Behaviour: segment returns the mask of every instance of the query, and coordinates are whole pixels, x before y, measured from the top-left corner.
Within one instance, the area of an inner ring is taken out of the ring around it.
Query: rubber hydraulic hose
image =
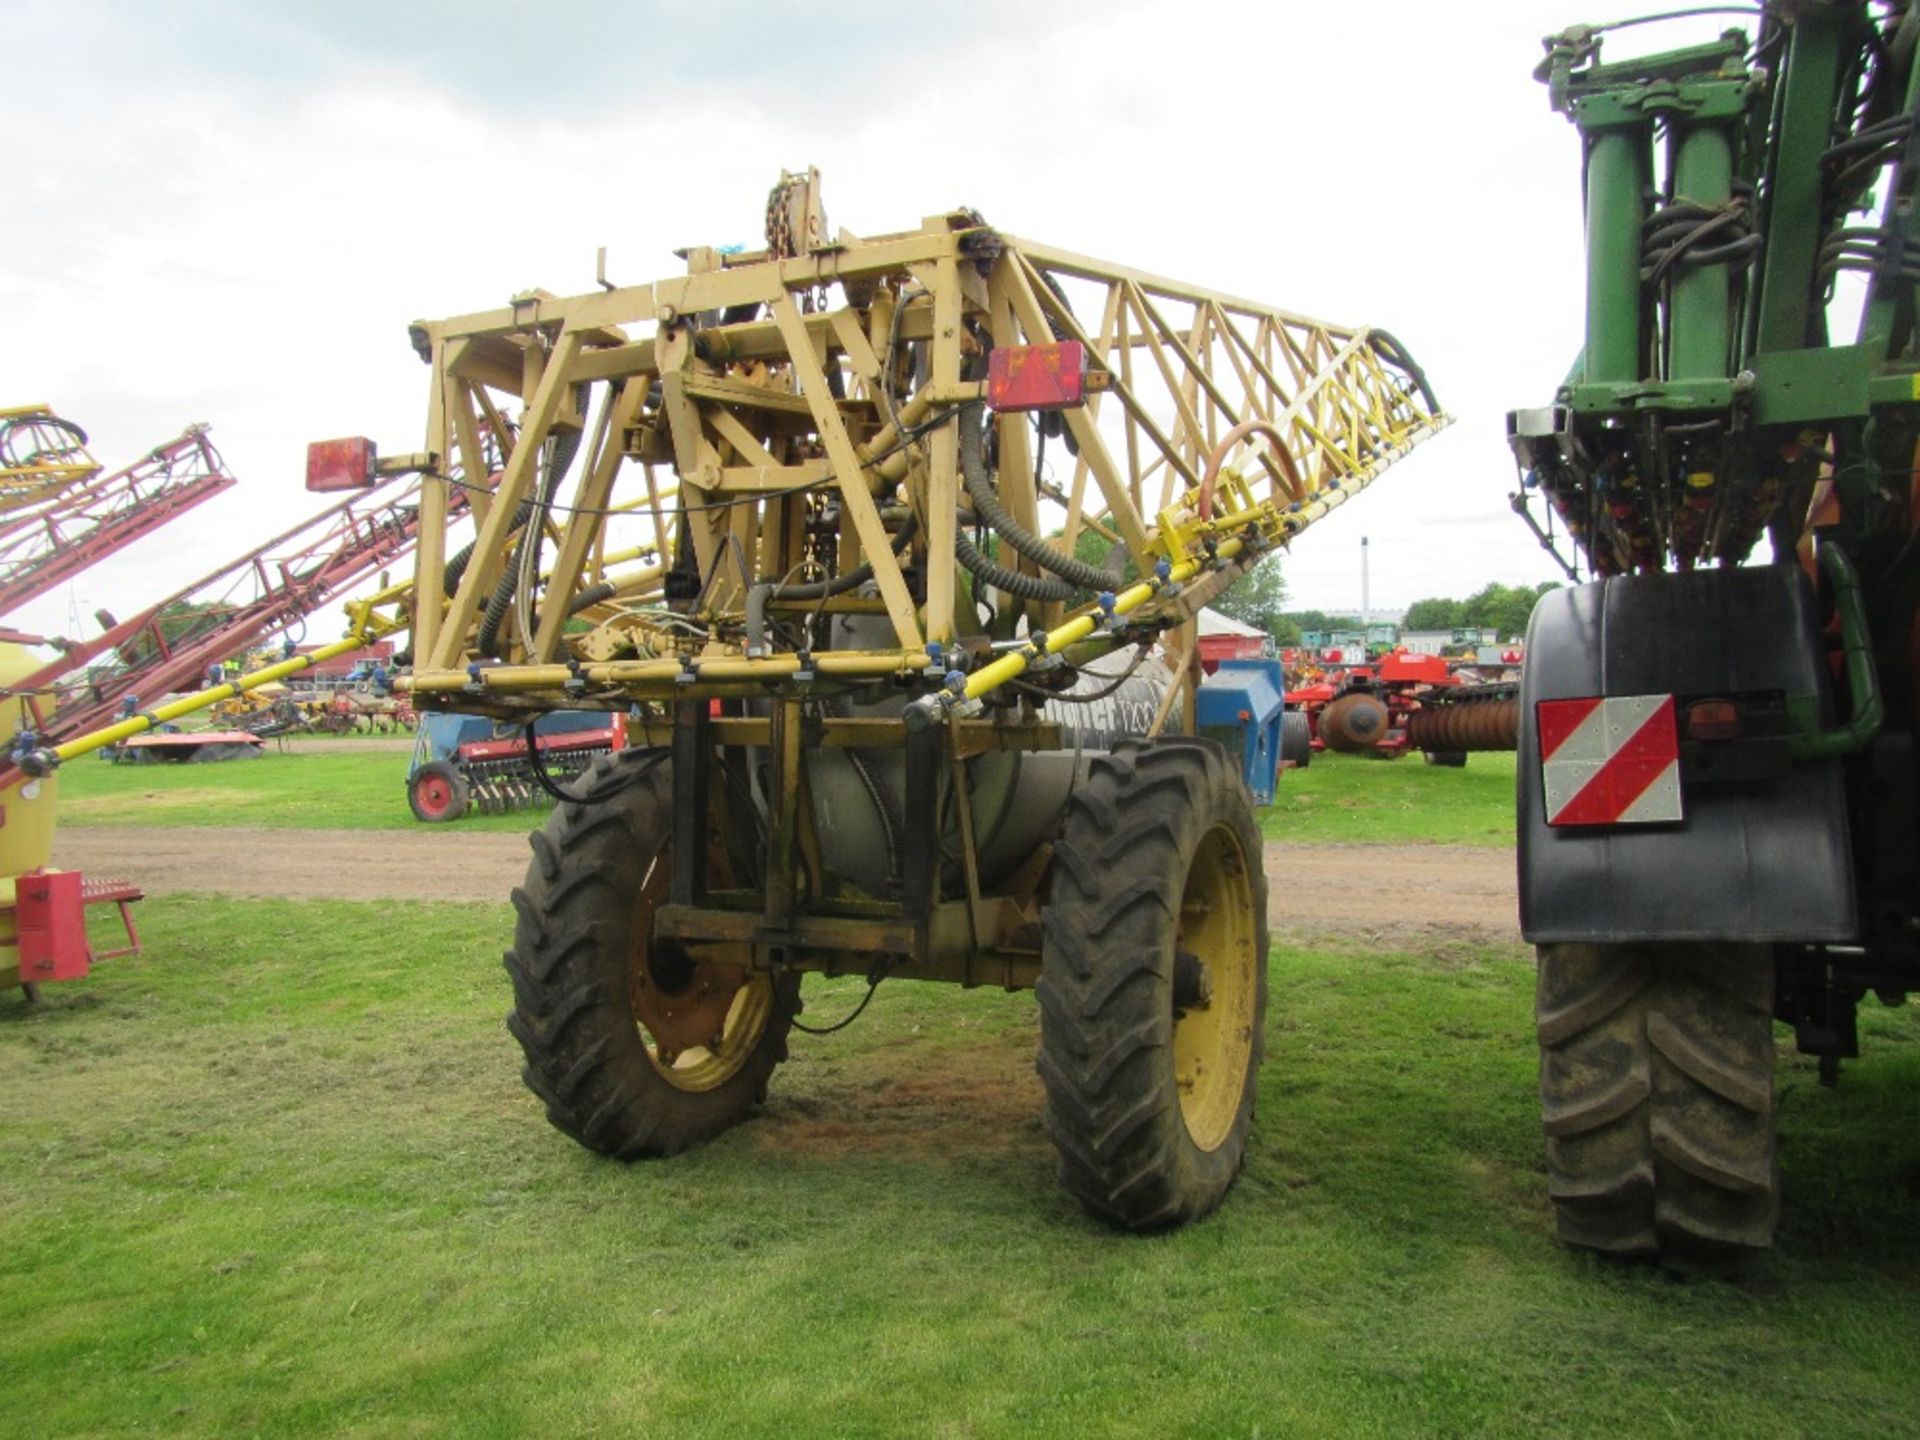
[[[1212,502],[1219,474],[1227,457],[1238,443],[1255,434],[1262,434],[1270,441],[1273,457],[1285,478],[1287,499],[1297,504],[1308,499],[1308,493],[1292,454],[1286,447],[1286,437],[1276,426],[1264,420],[1255,419],[1238,423],[1223,437],[1210,454],[1196,497],[1196,511],[1203,521],[1212,519]]]
[[[1382,358],[1404,370],[1414,384],[1431,413],[1438,415],[1440,407],[1423,370],[1391,333],[1377,328],[1369,331],[1369,344]]]
[[[1886,711],[1873,658],[1869,623],[1857,570],[1842,549],[1832,541],[1821,541],[1816,550],[1817,560],[1832,589],[1834,606],[1841,623],[1844,668],[1852,711],[1850,721],[1829,729],[1815,728],[1811,716],[1798,717],[1802,727],[1789,743],[1794,759],[1829,759],[1857,752],[1867,746],[1882,729]]]
[[[963,409],[959,418],[959,454],[964,483],[975,510],[992,531],[1020,555],[1080,589],[1097,593],[1110,587],[1111,573],[1063,554],[1019,524],[998,499],[988,477],[984,451],[984,426],[974,424],[969,407]]]
[[[1067,581],[1049,576],[1035,576],[1003,567],[980,552],[966,537],[963,531],[956,530],[955,555],[960,564],[978,580],[1021,598],[1038,601],[1069,600],[1081,591]]]
[[[446,597],[451,598],[457,593],[461,581],[470,563],[477,541],[471,541],[447,561],[443,574],[443,590]],[[517,515],[515,525],[524,524],[524,515]],[[531,505],[523,501],[523,508],[530,514]]]
[[[520,544],[505,567],[499,583],[488,601],[477,636],[476,652],[486,656],[497,656],[499,651],[499,632],[516,593],[522,557],[519,549],[529,545],[534,546],[534,569],[538,569],[538,555],[543,539],[543,529],[533,511],[543,518],[580,445],[581,431],[566,428],[554,434],[537,503],[530,497],[522,508],[525,518],[516,517],[521,529]]]
[[[756,580],[747,592],[745,620],[748,656],[765,653],[766,607],[775,598],[803,601],[823,600],[849,592],[870,579],[873,574],[872,562],[866,562],[845,574],[826,581],[785,584],[769,579]],[[917,516],[909,514],[894,535],[889,547],[896,556],[902,553],[918,531]]]
[[[579,592],[568,605],[568,615],[571,617],[592,606],[612,598],[616,593],[616,587],[612,582],[602,581]]]

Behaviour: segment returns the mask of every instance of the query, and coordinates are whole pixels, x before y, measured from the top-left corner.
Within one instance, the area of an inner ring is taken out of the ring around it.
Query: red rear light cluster
[[[1741,722],[1738,709],[1734,702],[1727,700],[1701,700],[1688,705],[1686,716],[1686,733],[1691,740],[1715,741],[1737,739],[1741,733]]]
[[[363,436],[309,443],[308,451],[306,487],[309,491],[323,493],[367,489],[376,483],[377,450],[374,441]]]
[[[988,398],[990,406],[994,411],[1043,411],[1076,408],[1085,402],[1087,363],[1084,345],[1070,341],[1036,345],[993,348],[989,355]]]

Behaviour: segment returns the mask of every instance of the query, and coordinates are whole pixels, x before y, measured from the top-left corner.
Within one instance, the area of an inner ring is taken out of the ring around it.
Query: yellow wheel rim
[[[1175,949],[1197,958],[1205,968],[1209,993],[1203,1001],[1175,1011],[1174,1071],[1182,1119],[1191,1141],[1202,1151],[1215,1151],[1228,1140],[1237,1121],[1251,1066],[1260,956],[1256,952],[1257,919],[1247,858],[1231,829],[1218,825],[1206,834],[1195,851],[1182,894]]]
[[[679,953],[661,952],[654,940],[654,914],[669,894],[671,866],[670,850],[663,848],[655,857],[637,899],[629,966],[631,1000],[636,1024],[655,1070],[674,1087],[690,1093],[715,1089],[740,1072],[759,1043],[773,1012],[775,1000],[771,976],[750,970],[746,946],[706,943]],[[727,867],[724,852],[716,845],[710,855],[710,883],[725,883]]]
[[[693,1092],[714,1089],[738,1074],[760,1040],[773,1008],[773,990],[770,978],[760,973],[735,990],[717,1043],[697,1044],[676,1052],[651,1035],[646,1035],[649,1058],[664,1078],[678,1089]]]

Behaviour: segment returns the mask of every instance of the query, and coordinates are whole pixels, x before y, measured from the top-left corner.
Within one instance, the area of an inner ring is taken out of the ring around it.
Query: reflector
[[[306,488],[311,492],[323,493],[370,488],[375,482],[376,447],[372,440],[364,437],[351,437],[310,443],[308,450]]]
[[[1027,346],[996,347],[989,355],[988,400],[994,411],[1044,411],[1078,407],[1085,402],[1086,349],[1078,342],[1069,341]]]
[[[1728,700],[1704,700],[1691,703],[1687,711],[1687,733],[1692,740],[1727,740],[1737,738],[1741,730],[1740,716],[1735,703]]]

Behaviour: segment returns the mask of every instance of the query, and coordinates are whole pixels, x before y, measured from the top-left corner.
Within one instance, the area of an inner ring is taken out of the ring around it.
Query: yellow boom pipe
[[[206,689],[75,738],[50,749],[35,749],[14,759],[27,774],[45,774],[64,761],[79,758],[166,723],[365,646],[374,637],[357,633],[322,647]]]
[[[926,670],[932,662],[924,652],[825,654],[811,656],[811,667],[804,666],[797,655],[754,659],[719,657],[692,660],[689,665],[672,658],[593,663],[581,666],[578,675],[591,684],[612,685],[676,682],[682,675],[691,674],[695,684],[734,683],[779,680],[810,668],[820,675],[847,678],[880,678]],[[477,682],[494,691],[540,691],[560,688],[574,678],[574,670],[564,665],[479,667]],[[417,674],[399,686],[421,696],[459,693],[476,684],[476,676],[464,671],[436,671]]]
[[[1036,662],[1087,639],[1109,616],[1105,608],[1087,609],[1056,628],[964,676],[956,672],[943,690],[907,706],[908,725],[922,726],[961,707],[977,703],[985,695],[1026,673]],[[1170,587],[1195,576],[1207,561],[1196,556],[1171,565],[1165,575],[1156,575],[1126,588],[1114,597],[1110,614],[1122,618]],[[1218,544],[1212,558],[1230,561],[1244,549],[1244,539],[1236,536]]]

